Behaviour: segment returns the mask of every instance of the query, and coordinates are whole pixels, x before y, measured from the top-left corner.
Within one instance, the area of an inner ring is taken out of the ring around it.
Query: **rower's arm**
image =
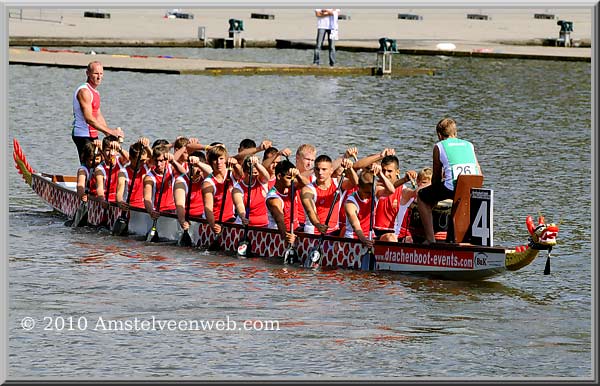
[[[143,152],[144,150],[146,151],[149,158],[148,158],[147,162],[151,159],[153,151],[150,145],[149,139],[146,137],[140,137],[138,140],[138,142],[142,144],[143,148]]]
[[[259,162],[253,165],[256,167],[259,173],[258,176],[259,180],[261,184],[265,184],[269,181],[270,177],[270,175],[267,169]]]
[[[244,193],[241,191],[236,187],[237,188],[233,188],[232,193],[232,200],[234,204],[236,212],[239,218],[241,219],[245,218],[246,214],[246,210],[244,202]]]
[[[350,167],[344,170],[346,171],[345,176],[348,177],[343,179],[345,180],[338,182],[342,184],[342,188],[343,190],[347,190],[357,185],[358,185],[359,178],[358,175],[353,167]]]
[[[147,176],[145,177],[144,178],[143,193],[144,199],[144,206],[146,211],[150,214],[152,213],[154,209],[153,202],[153,198],[152,196],[154,184],[153,179]]]
[[[270,167],[274,160],[280,156],[289,157],[291,154],[291,150],[288,148],[284,148],[286,149],[281,150],[267,158],[263,160],[262,165],[267,169]]]
[[[242,179],[244,174],[242,164],[239,163],[235,157],[229,157],[227,161],[227,167],[230,172],[226,174],[227,177],[227,174],[232,179],[232,181],[236,181]]]
[[[94,177],[96,180],[96,196],[103,199],[105,198],[104,177],[104,175],[98,170],[97,169],[94,173]]]
[[[281,200],[273,198],[271,198],[266,201],[267,207],[275,221],[279,232],[284,238],[286,236],[287,230],[285,225],[285,221],[283,209],[283,204]]]
[[[77,174],[77,195],[80,200],[81,200],[86,193],[86,180],[87,182],[86,174],[83,170],[79,170]]]
[[[181,163],[180,163],[174,158],[170,160],[171,163],[175,168],[179,174],[180,175],[186,174],[187,172]]]
[[[437,144],[433,150],[433,162],[432,175],[431,184],[436,186],[443,185],[443,166],[440,159],[440,155],[439,150]]]
[[[332,168],[334,171],[334,176],[340,167],[346,168],[345,164],[345,160],[348,159],[352,158],[357,159],[358,149],[355,147],[349,147],[342,156],[332,161]]]
[[[295,187],[300,190],[310,183],[310,181],[304,174],[300,173],[298,169],[292,167],[291,172],[295,179]]]
[[[212,185],[208,181],[204,181],[202,187],[202,193],[204,205],[204,211],[205,217],[211,228],[214,229],[216,222],[213,209],[214,203],[214,190]]]
[[[198,166],[202,171],[204,178],[214,172],[211,166],[203,162],[199,161],[196,166]]]
[[[120,161],[122,165],[126,165],[130,160],[129,152],[119,144],[117,145],[117,149],[120,155],[119,160]]]
[[[353,169],[357,170],[369,167],[373,163],[380,161],[387,156],[395,155],[395,149],[391,148],[385,148],[383,151],[369,155],[357,160],[353,165]]]
[[[412,198],[417,198],[418,190],[418,188],[412,189],[408,187],[404,186],[397,188],[402,190],[400,205],[405,205]]]
[[[346,216],[348,221],[351,225],[354,232],[357,236],[360,241],[364,243],[364,242],[368,241],[363,232],[357,214],[358,209],[356,205],[350,201],[346,201],[345,206]]]
[[[315,206],[313,198],[313,193],[310,189],[305,187],[301,192],[301,200],[307,216],[316,228],[321,222],[317,215]]]
[[[124,201],[124,193],[126,188],[127,182],[124,174],[121,170],[118,174],[117,184],[116,195],[116,203],[120,203]]]
[[[245,149],[240,152],[233,157],[241,164],[247,156],[251,156],[272,147],[272,142],[268,140],[263,140],[259,146],[252,148]]]
[[[176,211],[179,224],[182,226],[185,222],[186,203],[187,199],[185,185],[182,181],[178,179],[174,186],[174,194],[173,192],[174,202],[176,207]]]
[[[353,164],[353,169],[357,170],[369,167],[372,164],[376,162],[381,160],[383,157],[381,157],[381,153],[376,153],[362,158],[358,160]]]
[[[376,185],[376,197],[386,196],[391,194],[395,192],[395,187],[393,183],[386,177],[384,173],[380,171],[377,176],[379,179],[381,183]]]

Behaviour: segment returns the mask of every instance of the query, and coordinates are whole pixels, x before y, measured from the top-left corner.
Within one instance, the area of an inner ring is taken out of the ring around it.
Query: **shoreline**
[[[452,50],[440,50],[436,48],[437,44],[444,41],[426,40],[398,40],[398,54],[433,56],[441,55],[461,57],[474,57],[504,59],[522,59],[591,62],[591,47],[587,47],[587,41],[578,42],[580,47],[556,47],[541,39],[531,39],[529,40],[513,41],[509,44],[503,43],[489,43],[485,44],[475,41],[468,41],[456,42],[456,48]],[[194,39],[124,39],[102,38],[84,38],[12,37],[10,41],[9,47],[37,47],[41,46],[52,47],[94,47],[169,48],[173,47],[184,48],[204,48],[225,49],[215,47],[215,41],[224,39],[217,39],[209,38],[204,40]],[[283,39],[267,40],[251,40],[242,38],[244,48],[266,48],[314,50],[314,44],[313,40],[287,40]],[[377,52],[379,48],[379,42],[366,39],[364,40],[339,40],[336,44],[336,51],[361,52]]]
[[[399,53],[409,55],[443,55],[510,59],[511,58],[591,62],[592,8],[580,7],[548,9],[534,8],[421,8],[407,9],[373,7],[369,8],[342,8],[339,21],[340,39],[336,43],[336,50],[354,52],[376,52],[379,48],[379,39],[383,37],[396,40]],[[315,45],[316,20],[313,8],[277,8],[265,9],[243,8],[202,8],[198,7],[179,10],[191,17],[186,19],[165,17],[166,9],[154,8],[124,9],[107,9],[97,13],[106,18],[85,17],[85,9],[14,9],[9,11],[9,47],[45,46],[50,47],[180,47],[199,48],[220,46],[228,37],[229,20],[233,18],[243,22],[243,29],[238,36],[246,48],[268,48],[313,50]],[[559,34],[561,20],[573,21],[573,31],[570,36],[573,47],[556,46]],[[440,43],[456,47],[450,51],[437,49]],[[470,16],[487,16],[484,20],[473,20]],[[256,14],[270,17],[261,19],[253,18]],[[417,18],[410,20],[400,18],[408,15]]]
[[[208,38],[204,40],[194,39],[182,39],[178,38],[166,39],[123,39],[107,38],[77,37],[73,38],[57,37],[14,36],[9,38],[9,47],[20,46],[40,45],[54,47],[71,47],[75,46],[90,47],[96,46],[103,47],[212,47],[211,42],[218,38]],[[555,47],[556,39],[550,38],[545,39],[539,38],[531,38],[533,39],[490,41],[489,44],[497,44],[511,46],[538,46]],[[264,48],[277,47],[277,41],[294,41],[287,39],[267,39],[263,40],[245,39],[246,47]],[[572,48],[591,48],[591,39],[574,40]],[[372,39],[361,40],[355,39],[350,42],[364,42],[365,51],[370,41],[372,44]],[[344,47],[345,40],[339,40],[335,47]]]

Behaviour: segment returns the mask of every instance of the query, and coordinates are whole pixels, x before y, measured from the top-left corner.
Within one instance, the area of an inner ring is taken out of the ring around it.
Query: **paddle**
[[[88,206],[88,201],[82,202],[77,210],[71,223],[71,227],[79,227],[83,225],[87,222]],[[85,184],[85,194],[88,195],[89,193],[89,188],[88,179],[86,175]]]
[[[375,266],[375,259],[373,247],[369,247],[367,252],[362,256],[361,261],[361,269],[366,270],[373,270]],[[372,240],[374,219],[375,205],[375,201],[376,179],[374,174],[372,186],[370,211],[369,234],[369,240]]]
[[[71,221],[70,226],[75,227],[83,226],[87,223],[88,205],[88,201],[86,201],[81,203],[81,204],[77,210],[74,217]],[[97,167],[95,160],[99,153],[97,146],[94,153],[94,159],[92,163],[91,167],[88,172],[88,175]],[[86,175],[85,186],[85,194],[89,196],[89,179]]]
[[[552,248],[551,245],[548,249],[548,254],[546,262],[544,271],[544,275],[548,275],[551,273],[550,264],[550,257]]]
[[[325,237],[325,233],[321,233],[317,246],[310,249],[308,253],[309,259],[305,260],[309,267],[311,260],[314,268],[321,266],[322,260],[324,254],[322,250],[322,246]],[[326,217],[325,225],[328,225],[329,221],[334,209],[337,200],[339,196],[342,189],[342,184],[344,179],[345,169],[341,175],[339,185],[335,192],[334,196],[333,201]]]
[[[157,226],[158,217],[153,220],[153,224],[151,229],[148,233],[146,239],[147,242],[157,242],[159,241],[159,237],[157,231],[156,224]],[[164,185],[167,178],[165,175],[168,171],[168,168],[166,167],[164,172],[158,199],[157,204],[157,211],[161,212],[160,211],[160,207],[163,191]],[[171,175],[168,176],[171,177]]]
[[[298,255],[296,250],[293,244],[290,244],[284,253],[284,264],[291,264],[289,265],[295,264],[298,260]],[[295,187],[294,181],[293,180],[290,190],[291,203],[290,204],[290,232],[293,236],[294,232],[294,215]]]
[[[246,218],[248,222],[244,227],[244,234],[242,240],[238,246],[237,251],[238,257],[243,258],[251,256],[250,243],[248,237],[248,233],[250,214],[251,197],[252,181],[253,165],[254,164],[250,163],[249,168],[249,176],[247,197],[246,204]]]
[[[124,235],[126,232],[128,224],[128,219],[126,211],[122,210],[120,215],[118,219],[114,223],[112,231],[112,235]],[[140,166],[139,164],[141,159],[142,151],[140,151],[137,157],[136,163],[136,167],[133,172],[132,180],[129,185],[127,197],[126,201],[127,205],[129,205],[138,170],[139,170]]]
[[[109,221],[108,216],[110,203],[109,202],[110,191],[112,172],[113,167],[112,163],[109,167],[109,171],[108,174],[106,187],[105,198],[107,204],[103,218],[102,224],[100,225],[106,226],[108,229],[108,223]]]
[[[191,201],[192,182],[193,170],[193,165],[190,164],[189,179],[189,183],[186,201],[185,215],[185,219],[189,224],[189,216]],[[185,229],[181,237],[178,242],[178,246],[188,247],[192,246],[192,240],[190,235],[188,229]]]
[[[222,219],[225,208],[225,204],[226,200],[229,181],[229,170],[227,170],[224,183],[224,190],[222,194],[222,199],[221,208],[218,221],[219,224],[222,223]],[[215,239],[208,247],[208,251],[215,251],[219,249],[220,245],[220,239],[223,233],[223,229],[221,229],[221,232],[217,234]]]

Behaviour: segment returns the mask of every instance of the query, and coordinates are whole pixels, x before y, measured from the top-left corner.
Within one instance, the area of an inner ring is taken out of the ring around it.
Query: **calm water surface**
[[[245,260],[116,238],[96,230],[66,228],[62,217],[53,214],[10,167],[9,185],[9,377],[238,379],[414,378],[583,378],[592,377],[591,172],[591,75],[589,63],[584,63],[405,56],[395,61],[399,66],[436,68],[437,75],[398,78],[286,76],[185,76],[106,71],[101,87],[103,112],[110,125],[124,127],[127,144],[140,136],[173,138],[181,134],[198,137],[202,142],[222,141],[233,150],[242,138],[271,139],[277,147],[294,149],[303,142],[315,142],[320,152],[336,156],[349,146],[358,146],[362,156],[390,147],[396,148],[404,170],[429,166],[436,122],[446,115],[457,119],[460,136],[474,142],[489,188],[494,189],[495,245],[513,247],[527,242],[525,216],[544,214],[548,221],[560,222],[560,244],[553,250],[552,275],[543,276],[545,253],[528,267],[481,282],[453,282],[396,274],[374,274],[342,270],[320,272],[284,267],[271,260]],[[11,65],[9,69],[9,139],[18,138],[33,168],[40,171],[73,174],[76,169],[76,149],[70,138],[72,92],[85,78],[82,70]],[[279,321],[279,331],[246,331],[134,330],[108,331],[97,324],[99,320],[151,320]],[[258,49],[231,50],[153,49],[127,49],[132,53],[291,63],[309,63],[310,51]],[[373,65],[374,54],[339,53],[341,65]],[[29,332],[20,326],[24,317],[32,317],[37,325]],[[59,332],[61,316],[68,324]],[[102,47],[96,51],[124,52]],[[56,324],[46,331],[49,318]],[[70,316],[74,329],[68,331]]]

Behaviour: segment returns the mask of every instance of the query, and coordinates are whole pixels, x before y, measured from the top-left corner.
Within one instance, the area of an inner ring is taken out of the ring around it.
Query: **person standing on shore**
[[[315,9],[315,14],[317,18],[317,30],[316,45],[314,53],[313,64],[320,65],[320,53],[325,36],[327,33],[328,40],[329,62],[330,66],[334,66],[336,61],[335,46],[335,42],[338,38],[338,20],[339,9]]]
[[[93,61],[88,64],[86,71],[87,78],[86,82],[78,87],[73,96],[73,111],[72,138],[77,147],[80,163],[82,151],[86,144],[93,141],[98,138],[98,130],[106,135],[112,135],[121,139],[125,136],[120,127],[113,129],[108,126],[100,110],[100,95],[96,88],[101,84],[103,76],[103,65],[98,61]]]

